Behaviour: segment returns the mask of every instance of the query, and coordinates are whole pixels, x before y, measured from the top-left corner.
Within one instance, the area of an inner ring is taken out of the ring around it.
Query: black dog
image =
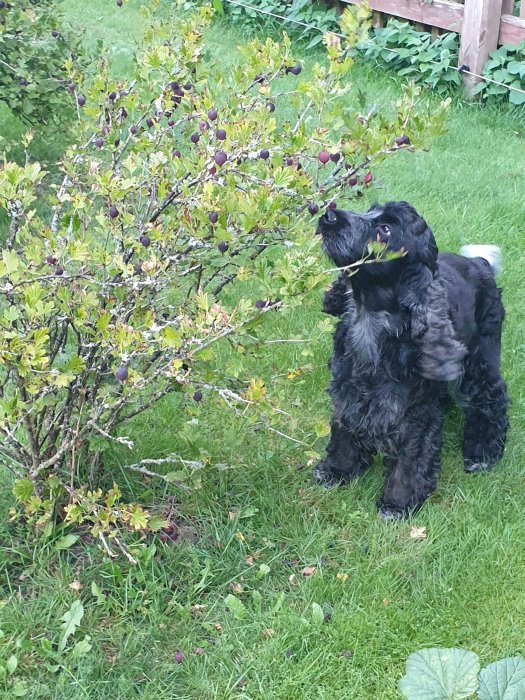
[[[481,256],[472,259],[448,253],[439,254],[432,231],[412,206],[404,202],[388,202],[384,207],[374,206],[364,215],[330,208],[319,221],[318,232],[322,235],[326,252],[339,268],[346,268],[325,296],[324,311],[342,318],[335,331],[330,393],[333,401],[331,436],[325,459],[317,465],[314,474],[316,481],[332,486],[361,474],[371,463],[375,452],[383,453],[388,473],[379,507],[382,518],[397,518],[418,507],[434,491],[440,466],[443,414],[442,398],[449,391],[465,412],[463,455],[465,471],[480,472],[490,468],[502,457],[508,423],[506,386],[500,374],[500,342],[504,310],[491,266]],[[383,254],[376,252],[376,260],[370,260],[369,241],[380,241],[388,251],[403,251],[402,257],[385,261]],[[367,256],[370,262],[347,268]]]

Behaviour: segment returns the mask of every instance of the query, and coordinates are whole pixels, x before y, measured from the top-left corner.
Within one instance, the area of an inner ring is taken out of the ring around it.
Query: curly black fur
[[[442,396],[447,387],[465,413],[463,457],[466,472],[486,471],[502,457],[508,424],[506,386],[500,374],[500,341],[504,313],[500,291],[496,286],[493,271],[483,258],[469,258],[447,253],[439,254],[432,231],[411,205],[404,202],[389,202],[383,207],[375,206],[363,215],[331,209],[320,219],[318,231],[323,237],[325,250],[340,269],[362,260],[369,242],[378,240],[392,250],[406,252],[402,258],[360,265],[351,277],[344,271],[325,296],[323,310],[342,319],[335,330],[330,392],[333,403],[332,429],[326,457],[314,470],[316,481],[332,486],[361,474],[371,463],[376,451],[384,455],[387,473],[383,494],[378,504],[382,517],[399,517],[420,506],[435,488],[440,466],[443,414]]]

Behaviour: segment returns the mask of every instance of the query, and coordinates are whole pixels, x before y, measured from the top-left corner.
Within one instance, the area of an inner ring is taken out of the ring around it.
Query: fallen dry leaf
[[[69,588],[75,591],[80,591],[83,587],[82,583],[78,580],[76,580],[69,584]]]
[[[244,593],[244,590],[240,583],[236,582],[231,582],[229,586],[233,593],[240,594]]]
[[[386,606],[388,606],[390,604],[390,600],[388,598],[384,598],[383,600],[383,604]]]
[[[201,614],[205,609],[206,607],[205,605],[197,604],[190,607],[190,612],[195,615]]]
[[[247,565],[251,566],[254,564],[254,560],[253,556],[249,555],[246,555],[245,557],[245,561]]]
[[[239,514],[239,511],[235,511],[231,510],[233,511],[228,511],[228,518],[231,522],[232,521],[238,518]]]
[[[261,635],[264,638],[272,638],[274,635],[274,630],[270,628],[262,630]]]
[[[418,540],[423,540],[427,538],[426,527],[419,527],[413,526],[411,529],[410,533],[410,537],[413,539]]]
[[[215,623],[214,625],[214,629],[218,632],[222,632],[222,625],[219,623]]]
[[[336,576],[337,579],[344,583],[348,579],[348,575],[347,573],[339,572]]]
[[[245,537],[242,532],[238,531],[235,533],[235,537],[240,541],[243,542],[245,541]]]
[[[298,580],[295,574],[291,574],[288,578],[288,580],[291,586],[295,586],[296,587],[300,585]]]
[[[301,574],[306,577],[310,577],[316,573],[317,569],[315,566],[307,566],[302,569],[301,570]]]

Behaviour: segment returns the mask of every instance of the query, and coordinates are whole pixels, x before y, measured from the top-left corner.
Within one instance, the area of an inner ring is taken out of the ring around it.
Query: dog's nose
[[[322,218],[324,222],[331,224],[335,223],[337,219],[337,217],[336,213],[333,209],[329,207]]]

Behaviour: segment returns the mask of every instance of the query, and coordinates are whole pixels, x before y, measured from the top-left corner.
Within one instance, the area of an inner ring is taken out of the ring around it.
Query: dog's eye
[[[379,232],[387,236],[391,236],[391,232],[389,226],[385,225],[381,225],[379,226],[378,227],[378,232]]]

